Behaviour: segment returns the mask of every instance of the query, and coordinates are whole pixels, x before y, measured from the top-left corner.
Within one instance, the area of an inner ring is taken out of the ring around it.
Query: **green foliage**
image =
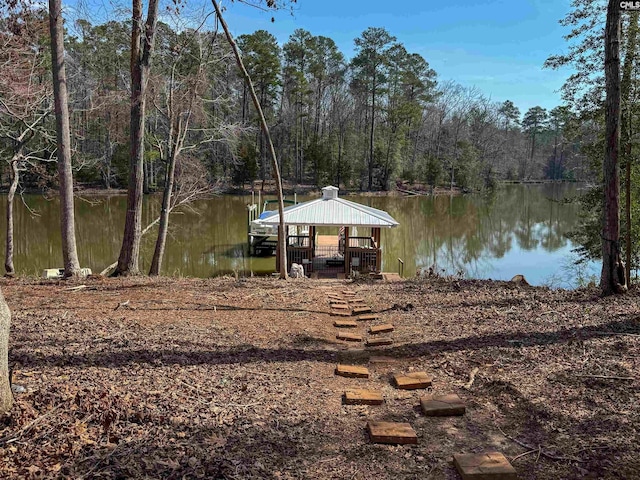
[[[115,147],[112,159],[112,167],[116,186],[122,188],[128,188],[130,150],[129,143],[128,143],[118,145]]]
[[[257,178],[258,168],[258,152],[253,142],[245,141],[239,147],[237,162],[232,166],[232,180],[234,184],[242,186],[247,182],[251,182]]]
[[[427,155],[425,159],[424,166],[424,171],[422,177],[426,183],[433,187],[437,186],[440,182],[442,178],[442,173],[443,173],[441,161],[433,156]]]

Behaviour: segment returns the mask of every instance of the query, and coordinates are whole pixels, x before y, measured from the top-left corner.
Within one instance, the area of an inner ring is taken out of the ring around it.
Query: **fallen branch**
[[[130,300],[127,300],[127,301],[119,303],[114,309],[114,311],[115,311],[122,307],[123,308],[127,308],[131,310],[136,310],[136,308],[130,305]]]
[[[20,438],[23,434],[30,430],[33,426],[56,411],[61,405],[61,403],[50,410],[46,413],[36,418],[13,435],[8,435],[4,437],[0,438],[0,446],[13,442]]]
[[[520,458],[530,454],[533,453],[540,453],[540,448],[536,449],[533,449],[520,454],[516,456],[511,459],[511,463]]]
[[[289,378],[293,378],[302,380],[309,381],[309,379],[310,378],[293,375],[288,374],[281,372],[276,373],[266,372],[260,372],[252,370],[244,369],[242,370],[246,372],[252,374],[264,376],[279,376],[277,377],[284,376]]]
[[[617,376],[598,375],[590,374],[578,374],[575,376],[586,378],[602,379],[621,380],[631,381],[635,380],[635,377]]]
[[[508,439],[528,450],[527,454],[532,452],[529,451],[537,451],[540,455],[552,460],[563,461],[571,461],[575,462],[584,463],[584,460],[579,459],[574,457],[558,456],[552,454],[543,450],[541,444],[536,448],[532,447],[532,446],[520,441],[513,437],[507,434],[497,425],[497,429]]]
[[[631,333],[619,332],[598,331],[594,332],[592,332],[598,335],[609,336],[623,336],[636,337],[640,337],[640,334]]]
[[[478,367],[474,367],[469,374],[469,379],[468,383],[464,385],[464,389],[470,390],[475,380],[476,374],[478,373],[479,369]]]
[[[63,289],[63,291],[77,291],[88,288],[87,287],[87,285],[83,285],[85,284],[73,287],[68,287]]]

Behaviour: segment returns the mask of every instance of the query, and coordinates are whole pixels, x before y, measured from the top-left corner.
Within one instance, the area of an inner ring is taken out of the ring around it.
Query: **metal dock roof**
[[[385,227],[390,228],[398,226],[398,222],[385,211],[377,209],[361,204],[343,199],[338,197],[338,187],[328,186],[322,189],[324,197],[284,208],[285,224],[290,225],[339,226],[357,226],[379,228]],[[258,221],[264,225],[278,225],[280,220],[278,210]]]

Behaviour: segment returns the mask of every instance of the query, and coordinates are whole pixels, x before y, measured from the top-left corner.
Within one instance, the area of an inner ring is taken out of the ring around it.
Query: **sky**
[[[332,38],[348,60],[354,56],[354,41],[367,27],[383,27],[411,52],[421,54],[437,73],[439,82],[452,80],[466,87],[477,87],[484,95],[497,102],[512,100],[523,114],[530,108],[538,105],[549,110],[562,103],[560,89],[571,71],[566,69],[556,71],[542,68],[545,61],[550,55],[565,53],[569,47],[563,37],[569,30],[558,23],[570,10],[570,0],[385,0],[297,0],[292,9],[267,12],[247,5],[241,0],[218,0],[225,10],[224,15],[234,36],[250,33],[263,28],[273,34],[282,47],[296,28],[302,28],[313,34]],[[62,0],[69,18],[91,18],[92,23],[99,23],[119,12],[121,19],[127,18],[131,0]],[[196,12],[191,18],[200,24],[203,12],[213,11],[210,0],[183,0],[182,4]],[[172,0],[161,0],[161,4],[172,4]],[[265,0],[245,0],[264,4]],[[215,17],[209,17],[208,25]]]
[[[570,73],[568,69],[555,71],[543,68],[543,63],[550,55],[567,52],[567,44],[563,37],[569,30],[558,23],[570,10],[569,0],[448,0],[444,1],[418,0],[375,1],[371,0],[298,0],[292,11],[264,12],[241,3],[226,1],[220,2],[226,7],[225,18],[234,36],[263,29],[273,34],[282,46],[297,27],[307,30],[313,35],[322,35],[332,38],[346,58],[350,59],[354,53],[354,41],[367,27],[384,27],[403,44],[409,52],[421,54],[437,73],[440,82],[452,80],[466,87],[476,86],[484,95],[499,103],[510,99],[524,112],[537,104],[549,110],[562,103],[559,90]]]

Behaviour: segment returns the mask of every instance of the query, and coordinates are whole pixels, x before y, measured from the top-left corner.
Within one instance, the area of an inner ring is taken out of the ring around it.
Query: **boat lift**
[[[261,220],[277,212],[277,208],[278,200],[265,200],[263,204],[261,201],[261,192],[258,190],[258,201],[255,203],[255,192],[252,192],[252,203],[247,206],[247,220],[249,256],[271,256],[275,255],[277,244],[278,226],[262,225]],[[294,194],[294,200],[283,199],[284,207],[297,204],[297,194]],[[289,226],[290,234],[295,235],[297,231],[296,226]]]

